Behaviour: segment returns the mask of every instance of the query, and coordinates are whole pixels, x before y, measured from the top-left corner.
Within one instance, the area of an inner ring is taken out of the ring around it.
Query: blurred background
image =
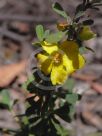
[[[56,0],[0,0],[0,136],[13,136],[16,131],[20,128],[20,125],[16,118],[14,118],[15,115],[24,114],[25,110],[25,99],[29,94],[22,88],[22,84],[27,80],[27,73],[28,61],[31,54],[34,50],[34,46],[32,44],[36,39],[35,28],[37,24],[42,24],[46,29],[49,28],[53,31],[55,31],[56,27],[55,23],[63,20],[52,10],[51,5]],[[102,8],[100,8],[100,11],[88,11],[89,16],[91,16],[95,21],[92,27],[93,31],[97,34],[97,38],[91,40],[85,43],[84,44],[95,50],[95,53],[91,52],[84,54],[87,59],[87,62],[85,68],[72,75],[72,77],[75,81],[75,85],[73,91],[79,93],[83,95],[82,99],[80,103],[76,104],[76,118],[71,124],[67,124],[62,121],[62,123],[65,127],[74,131],[76,136],[102,136],[102,77],[102,29],[101,31],[102,25]],[[83,0],[58,0],[59,4],[60,2],[65,9],[72,17],[76,7]],[[8,130],[12,132],[10,134]]]

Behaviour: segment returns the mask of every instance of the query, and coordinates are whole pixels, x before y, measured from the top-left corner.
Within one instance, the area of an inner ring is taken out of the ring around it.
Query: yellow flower
[[[97,36],[96,35],[93,31],[92,32],[89,26],[84,26],[80,32],[79,34],[79,38],[82,40],[89,40]]]
[[[50,77],[53,85],[65,83],[63,82],[66,80],[68,76],[69,75],[78,69],[83,67],[85,63],[85,60],[82,55],[80,55],[78,48],[78,46],[76,42],[72,41],[64,41],[61,45],[55,44],[51,44],[44,41],[44,42],[41,43],[42,48],[43,48],[46,53],[40,53],[37,55],[37,59],[38,59],[41,65],[41,71],[43,71],[45,75],[49,75],[50,73]]]

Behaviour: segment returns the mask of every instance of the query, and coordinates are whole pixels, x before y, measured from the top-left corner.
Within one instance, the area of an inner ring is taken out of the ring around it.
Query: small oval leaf
[[[37,36],[40,41],[43,41],[44,35],[44,30],[42,25],[37,25],[36,28],[36,32]]]
[[[56,32],[58,33],[51,34],[47,36],[46,41],[47,42],[52,43],[56,43],[60,41],[61,39],[62,41],[63,36],[64,38],[65,32]]]
[[[67,14],[62,7],[58,2],[54,3],[52,6],[53,10],[59,14],[60,15],[67,19],[69,21],[71,21],[71,17],[70,19],[69,15],[67,15]]]
[[[66,101],[71,104],[75,104],[78,99],[78,94],[73,94],[75,93],[71,94],[67,94],[66,97]]]
[[[91,25],[95,22],[91,19],[90,19],[83,21],[83,25]]]

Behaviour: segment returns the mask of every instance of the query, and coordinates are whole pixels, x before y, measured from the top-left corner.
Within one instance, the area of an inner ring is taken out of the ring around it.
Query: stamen
[[[57,64],[61,63],[62,59],[62,53],[61,55],[58,51],[54,56],[53,61],[54,59],[55,64]]]

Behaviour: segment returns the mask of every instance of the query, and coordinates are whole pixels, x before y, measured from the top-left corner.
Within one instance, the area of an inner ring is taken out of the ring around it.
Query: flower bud
[[[61,31],[65,30],[68,26],[68,23],[58,23],[57,26],[58,30]]]
[[[83,40],[81,41],[85,40],[89,40],[97,36],[96,35],[93,31],[92,32],[89,26],[84,26],[80,32],[79,35],[80,40]]]

